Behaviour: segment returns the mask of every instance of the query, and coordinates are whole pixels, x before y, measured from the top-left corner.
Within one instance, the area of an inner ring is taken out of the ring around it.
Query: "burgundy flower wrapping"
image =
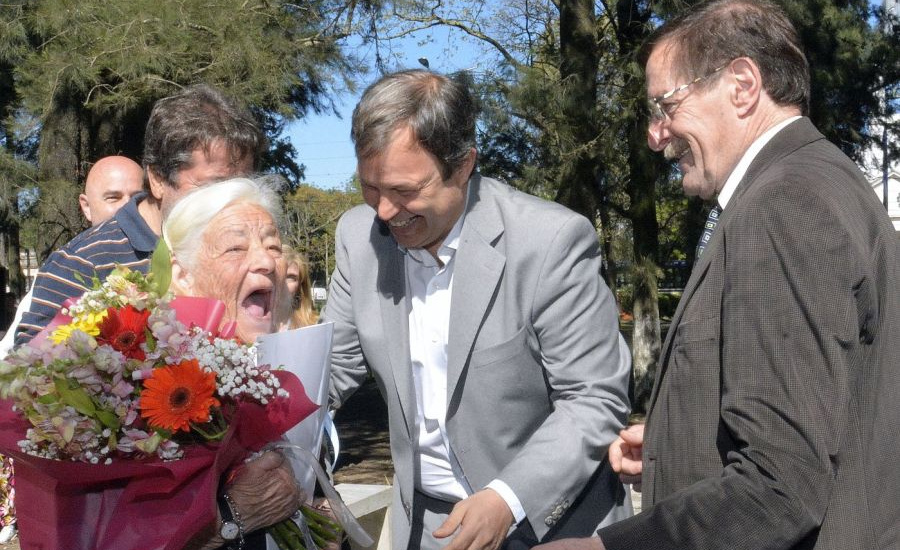
[[[21,550],[139,550],[179,550],[215,518],[215,493],[223,475],[266,444],[276,440],[286,431],[318,408],[307,396],[298,378],[289,372],[274,371],[291,398],[274,401],[265,407],[254,403],[242,403],[235,412],[228,433],[219,444],[186,445],[183,459],[165,462],[156,458],[144,460],[122,460],[106,465],[44,459],[22,453],[17,443],[30,425],[14,411],[10,401],[0,401],[0,452],[14,458],[17,496],[16,504]]]

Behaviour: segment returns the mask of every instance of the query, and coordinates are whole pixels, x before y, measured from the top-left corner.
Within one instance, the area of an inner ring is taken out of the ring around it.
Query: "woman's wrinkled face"
[[[191,275],[193,295],[222,299],[226,306],[225,321],[237,320],[236,336],[247,342],[253,342],[258,335],[274,332],[274,308],[278,286],[284,279],[285,269],[279,232],[270,214],[256,205],[241,203],[227,207],[214,217],[204,232],[201,245],[197,255],[197,264]]]

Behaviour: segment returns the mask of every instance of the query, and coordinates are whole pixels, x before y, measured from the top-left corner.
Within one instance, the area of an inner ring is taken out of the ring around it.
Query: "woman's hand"
[[[272,525],[293,515],[305,499],[305,495],[296,484],[291,467],[282,454],[270,450],[257,458],[240,466],[235,472],[234,479],[227,489],[241,517],[245,532],[249,532]]]

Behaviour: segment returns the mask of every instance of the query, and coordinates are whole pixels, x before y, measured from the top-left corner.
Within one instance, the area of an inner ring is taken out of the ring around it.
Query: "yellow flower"
[[[93,336],[99,335],[99,325],[108,316],[108,310],[104,310],[99,312],[88,312],[81,316],[76,321],[79,323],[81,330]]]
[[[55,344],[61,344],[69,339],[73,331],[79,330],[93,336],[97,336],[100,332],[99,325],[103,319],[107,316],[107,310],[99,312],[87,312],[75,318],[71,323],[57,327],[49,338]]]
[[[75,323],[70,324],[58,326],[51,334],[48,338],[55,344],[60,344],[68,340],[74,330],[78,329],[77,328]]]

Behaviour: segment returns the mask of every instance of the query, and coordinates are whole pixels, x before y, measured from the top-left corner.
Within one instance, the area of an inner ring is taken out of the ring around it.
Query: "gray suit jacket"
[[[900,321],[900,243],[883,208],[856,166],[804,118],[788,125],[762,149],[726,207],[710,243],[689,280],[664,346],[645,433],[643,475],[645,512],[599,532],[608,549],[849,549],[883,550],[900,548]]]
[[[452,449],[470,486],[477,491],[497,477],[509,485],[520,501],[538,538],[560,523],[604,460],[607,448],[625,422],[629,407],[627,394],[630,360],[617,328],[617,310],[612,296],[599,275],[601,259],[595,229],[586,219],[557,204],[544,201],[477,174],[470,179],[468,206],[455,260],[448,344],[448,407],[446,424]],[[388,405],[391,445],[400,501],[393,514],[408,521],[413,494],[416,403],[410,361],[404,255],[371,208],[362,205],[347,212],[339,222],[336,239],[336,266],[323,319],[335,322],[331,402],[338,407],[361,384],[370,368]],[[602,472],[603,503],[593,502],[577,527],[587,535],[608,514],[621,518],[623,490],[607,468]],[[393,531],[394,548],[406,548],[408,524],[403,532]]]

